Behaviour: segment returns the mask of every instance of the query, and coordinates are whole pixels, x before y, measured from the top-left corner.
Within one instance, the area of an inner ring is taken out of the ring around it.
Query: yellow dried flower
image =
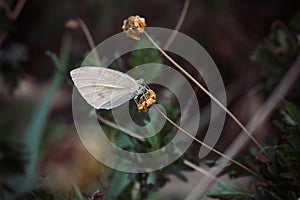
[[[138,110],[141,112],[147,112],[148,108],[149,108],[156,103],[156,93],[152,90],[150,89],[140,98],[138,106]]]
[[[141,18],[141,17],[137,15],[135,16],[131,16],[127,18],[127,19],[123,21],[123,25],[122,27],[123,31],[127,33],[127,36],[132,38],[136,40],[140,40],[139,34],[142,33],[143,33],[144,29],[146,26],[145,18]]]

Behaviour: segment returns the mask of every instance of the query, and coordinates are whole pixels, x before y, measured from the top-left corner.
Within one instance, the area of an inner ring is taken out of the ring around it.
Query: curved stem
[[[170,37],[167,42],[163,48],[164,49],[168,49],[170,45],[171,45],[175,38],[184,21],[185,18],[189,7],[190,1],[191,0],[186,0],[182,9],[180,16],[174,29],[176,31],[173,31]]]
[[[99,56],[97,52],[97,49],[95,49],[95,43],[91,34],[87,26],[84,21],[80,18],[79,17],[76,21],[78,22],[80,26],[83,31],[86,38],[89,44],[90,48],[91,49],[95,59],[95,60],[96,63],[99,67],[101,63],[100,60]]]
[[[154,40],[150,37],[146,31],[144,31],[144,33],[147,37],[160,52],[173,64],[185,75],[192,81],[205,93],[217,104],[234,120],[249,137],[260,149],[260,150],[264,150],[262,146],[255,138],[245,127],[229,110],[217,99],[203,86],[194,78],[175,61],[163,50],[158,46]]]
[[[268,98],[265,102],[251,119],[248,123],[247,126],[250,131],[255,131],[262,123],[266,121],[278,106],[280,103],[292,88],[297,80],[299,79],[300,75],[300,54],[295,60],[293,64],[283,77],[280,82],[272,92]],[[201,194],[205,192],[214,184],[214,180],[200,180],[198,184],[194,188],[186,199],[188,200],[192,199],[196,199],[195,197],[201,196]],[[245,146],[246,142],[245,138],[239,134],[237,138],[232,141],[230,145],[226,150],[227,154],[233,157]],[[216,168],[208,170],[213,174],[219,174],[223,168],[223,167],[217,169]],[[228,165],[226,160],[219,158],[217,162],[222,164],[224,166]]]
[[[139,140],[143,142],[146,140],[135,133],[123,127],[121,127],[112,122],[108,120],[107,120],[101,116],[97,113],[96,114],[96,118],[101,122],[106,125],[118,130],[119,130],[129,135],[134,137]]]
[[[255,176],[261,179],[264,179],[261,177],[255,172],[249,168],[237,161],[236,161],[228,156],[224,154],[210,146],[206,144],[200,140],[195,137],[191,134],[183,129],[174,122],[163,113],[158,107],[154,105],[154,108],[168,121],[174,126],[177,128],[186,135],[194,140],[198,143],[202,145],[210,150],[224,158],[225,158],[249,172]]]
[[[13,20],[14,20],[18,17],[22,10],[26,2],[26,0],[21,0],[17,1],[16,5],[12,11],[9,15],[9,18]]]
[[[208,171],[202,168],[187,160],[182,161],[184,162],[184,164],[190,167],[196,171],[208,177],[209,177],[216,182],[221,183],[221,181],[216,177]]]

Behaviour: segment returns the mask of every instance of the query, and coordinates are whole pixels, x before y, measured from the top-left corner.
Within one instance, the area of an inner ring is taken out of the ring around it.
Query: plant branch
[[[144,33],[147,37],[160,52],[173,64],[185,75],[192,81],[205,93],[217,104],[236,122],[241,128],[250,138],[260,149],[261,150],[263,151],[263,147],[262,146],[255,138],[246,128],[230,111],[217,99],[203,86],[194,78],[175,61],[163,50],[158,46],[146,31],[144,31]]]
[[[133,136],[137,139],[143,142],[145,141],[145,139],[140,137],[140,136],[133,132],[123,127],[121,127],[112,122],[108,120],[107,120],[101,116],[97,113],[96,114],[96,118],[101,122],[104,124],[113,128],[121,131],[131,136]]]
[[[154,108],[168,121],[174,126],[177,128],[186,135],[194,140],[198,143],[202,145],[215,153],[239,166],[252,174],[257,177],[262,179],[258,174],[249,168],[242,164],[234,160],[228,156],[213,148],[203,142],[195,137],[191,134],[183,129],[174,122],[163,113],[158,107],[154,105]]]
[[[264,121],[266,121],[279,104],[284,97],[285,97],[299,77],[300,75],[300,56],[298,56],[293,64],[277,86],[269,96],[268,98],[258,111],[252,118],[247,125],[248,130],[252,131],[252,132],[256,130]],[[202,179],[186,199],[191,200],[197,199],[195,197],[201,196],[201,194],[208,190],[213,184],[215,180]],[[247,140],[241,132],[239,135],[226,150],[225,153],[231,157],[234,157],[239,151],[247,142]],[[228,164],[227,160],[220,158],[217,162],[224,166],[217,169],[211,169],[210,172],[215,175],[221,172],[223,168]]]
[[[21,12],[26,2],[26,0],[19,0],[16,4],[16,5],[12,11],[13,12],[9,13],[9,18],[13,20],[17,19],[17,18]]]
[[[175,38],[184,21],[185,18],[189,7],[190,1],[191,0],[185,0],[184,6],[183,7],[179,18],[173,32],[172,33],[170,37],[167,42],[163,48],[164,49],[168,49],[170,45],[171,45]]]
[[[29,155],[28,158],[28,163],[25,170],[25,173],[22,178],[22,182],[20,182],[19,191],[23,192],[29,189],[35,185],[35,179],[37,174],[38,158],[39,151],[46,124],[55,95],[59,89],[60,85],[63,80],[62,74],[58,71],[56,71],[47,92],[43,97],[32,116],[29,124],[25,131],[24,142],[26,146]],[[58,68],[64,71],[68,63],[71,44],[71,38],[68,36],[64,36],[61,49],[59,58],[54,54],[49,54],[54,64]]]
[[[84,21],[80,18],[76,19],[76,20],[80,26],[83,31],[86,38],[89,44],[90,48],[91,49],[97,65],[100,66],[101,63],[100,60],[97,50],[95,47],[95,43],[91,34],[87,26]]]
[[[221,181],[216,177],[208,171],[202,168],[187,160],[182,161],[184,162],[184,164],[190,167],[196,171],[210,178],[216,182],[221,183]]]

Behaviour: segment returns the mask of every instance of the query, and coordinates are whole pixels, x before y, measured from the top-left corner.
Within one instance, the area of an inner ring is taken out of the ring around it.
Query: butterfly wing
[[[139,85],[133,78],[124,73],[114,70],[106,68],[98,67],[93,67],[88,66],[75,69],[70,72],[74,84],[84,99],[92,106],[97,109],[111,109],[120,105],[131,99],[134,93],[138,89]]]

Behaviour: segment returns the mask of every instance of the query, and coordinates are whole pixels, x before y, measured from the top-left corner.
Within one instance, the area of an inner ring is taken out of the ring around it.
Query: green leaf
[[[73,187],[75,191],[76,197],[77,195],[78,200],[84,200],[83,196],[79,188],[75,185],[73,185]]]
[[[107,194],[107,199],[115,199],[123,192],[126,187],[128,187],[131,182],[129,178],[128,177],[128,173],[121,172],[117,171],[115,171],[115,174],[114,172],[111,182],[110,180],[109,188]]]
[[[240,200],[251,199],[255,196],[253,194],[241,185],[238,181],[234,180],[233,183],[234,183],[233,187],[232,185],[224,184],[218,184],[219,188],[220,189],[213,189],[208,192],[207,195],[212,198],[218,198],[222,200]]]
[[[150,173],[149,172],[146,180],[146,184],[150,185],[154,185],[157,179],[157,173],[153,172]]]
[[[286,101],[285,104],[285,109],[287,113],[283,115],[285,116],[284,117],[290,118],[289,119],[288,121],[293,122],[289,125],[296,126],[298,124],[299,126],[300,120],[300,113],[299,113],[297,108],[295,104],[291,103]]]
[[[29,156],[28,159],[28,165],[26,169],[26,173],[19,190],[23,191],[27,190],[35,184],[34,180],[36,173],[37,161],[41,143],[43,136],[43,131],[46,124],[50,109],[54,99],[55,95],[57,92],[63,79],[62,74],[59,72],[57,70],[48,89],[46,94],[43,98],[33,115],[31,120],[25,132],[25,144],[27,148]],[[65,70],[69,59],[70,45],[71,45],[69,36],[64,38],[59,59],[53,54],[50,55],[55,65],[58,69]]]

